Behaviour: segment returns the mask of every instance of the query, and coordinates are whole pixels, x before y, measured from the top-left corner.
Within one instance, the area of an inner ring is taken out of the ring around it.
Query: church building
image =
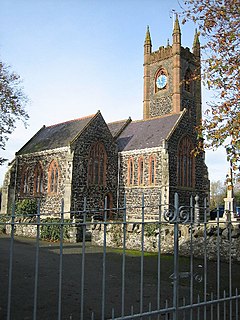
[[[159,197],[166,203],[173,203],[174,193],[178,192],[181,205],[189,205],[190,197],[198,195],[200,206],[209,192],[208,173],[203,153],[195,157],[191,152],[197,144],[196,126],[200,123],[202,114],[201,107],[201,80],[193,75],[200,75],[200,45],[197,32],[194,38],[192,52],[187,48],[181,47],[181,30],[176,16],[172,39],[172,45],[162,46],[157,50],[153,52],[149,28],[147,28],[144,46],[144,70],[143,119],[134,121],[130,118],[110,123],[106,123],[100,111],[93,115],[49,126],[43,126],[16,154],[15,158],[10,165],[4,181],[1,213],[10,213],[12,205],[14,200],[29,199],[40,199],[40,209],[42,213],[52,214],[60,212],[62,198],[64,202],[64,212],[70,212],[83,210],[84,198],[86,198],[87,208],[93,210],[103,207],[105,198],[109,209],[123,206],[123,200],[125,195],[127,208],[135,206],[141,206],[143,193],[146,206],[157,207],[159,203]],[[128,215],[135,214],[134,209],[129,209]],[[150,215],[154,211],[149,209],[145,214]]]

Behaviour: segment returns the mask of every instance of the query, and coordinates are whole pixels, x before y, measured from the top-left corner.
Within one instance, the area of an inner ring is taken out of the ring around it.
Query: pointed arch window
[[[105,186],[106,184],[106,170],[107,156],[106,151],[104,146],[101,142],[97,142],[92,145],[89,153],[88,164],[88,184],[90,185],[94,185]]]
[[[139,185],[143,185],[144,183],[144,158],[142,157],[141,156],[138,160],[138,183]]]
[[[41,194],[43,191],[43,169],[41,163],[39,162],[36,166],[34,172],[34,194],[37,195]]]
[[[190,93],[192,92],[193,78],[193,77],[192,73],[190,69],[187,69],[185,74],[184,81],[184,87],[185,91],[186,91]]]
[[[59,183],[59,177],[60,175],[59,168],[58,164],[56,160],[53,160],[50,165],[49,167],[48,174],[48,193],[52,194],[56,194],[58,193]]]
[[[129,158],[128,161],[128,184],[129,186],[133,186],[134,184],[134,162],[133,158]]]
[[[25,167],[23,170],[22,174],[21,185],[21,194],[24,195],[28,195],[30,192],[30,173],[29,168]]]
[[[155,185],[156,168],[156,160],[155,156],[151,155],[153,156],[150,156],[149,161],[149,184],[151,185]]]
[[[178,185],[184,187],[194,187],[195,181],[195,161],[194,156],[192,153],[193,147],[194,149],[193,144],[191,140],[188,136],[184,136],[181,140],[178,146],[178,168],[177,172],[178,180]]]

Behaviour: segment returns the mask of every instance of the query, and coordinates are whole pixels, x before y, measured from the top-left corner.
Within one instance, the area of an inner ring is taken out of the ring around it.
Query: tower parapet
[[[160,46],[157,50],[152,52],[152,43],[148,26],[144,44],[144,87],[143,110],[143,118],[146,119],[171,113],[178,113],[186,107],[197,123],[199,123],[201,116],[201,82],[196,80],[192,81],[195,83],[188,84],[190,78],[190,74],[194,74],[200,66],[200,44],[197,32],[195,35],[193,45],[193,52],[188,48],[181,47],[181,31],[177,14],[176,16],[172,36],[172,43],[170,46],[168,41],[166,46]]]

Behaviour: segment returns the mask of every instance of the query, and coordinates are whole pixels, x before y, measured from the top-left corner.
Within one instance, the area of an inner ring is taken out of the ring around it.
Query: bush
[[[1,215],[0,216],[0,234],[6,233],[6,224],[9,220],[9,216]]]
[[[155,236],[155,235],[159,228],[158,224],[152,223],[146,223],[144,226],[144,231],[146,236],[148,237]]]
[[[60,239],[61,231],[61,227],[60,222],[61,224],[61,219],[55,218],[48,218],[43,220],[42,219],[42,223],[40,231],[41,239],[45,240],[54,241],[59,241]],[[70,235],[69,234],[70,226],[68,225],[64,225],[63,228],[63,240],[69,239]],[[69,220],[64,220],[64,223],[68,223],[71,221]]]
[[[34,199],[23,199],[25,200],[20,200],[16,202],[16,204],[15,211],[16,215],[24,215],[31,216],[31,215],[35,216],[37,213],[37,201]]]

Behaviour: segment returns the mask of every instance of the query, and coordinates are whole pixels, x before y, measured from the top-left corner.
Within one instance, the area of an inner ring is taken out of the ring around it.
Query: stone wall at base
[[[219,230],[219,238],[218,235],[217,224],[213,223],[208,223],[206,229],[206,239],[204,236],[204,225],[194,226],[191,233],[189,225],[179,225],[179,254],[183,256],[190,256],[191,250],[192,250],[194,257],[203,258],[205,253],[206,253],[208,260],[217,260],[217,247],[219,242],[221,260],[224,261],[229,259],[229,252],[231,252],[231,260],[240,262],[240,225],[238,224],[230,228],[225,224],[221,224]],[[141,250],[142,246],[142,234],[141,225],[136,223],[137,224],[128,224],[126,230],[126,249],[135,250]],[[144,235],[144,250],[148,252],[158,252],[159,230],[157,224],[150,224],[145,226]],[[170,254],[174,253],[174,228],[173,224],[165,224],[160,227],[161,241],[161,253]],[[123,228],[122,224],[116,225],[109,225],[107,227],[107,235],[106,239],[107,247],[118,248],[122,248],[123,242]],[[102,246],[103,244],[104,233],[102,225],[96,225],[92,231],[92,245]],[[191,237],[192,239],[192,246],[191,243]]]

